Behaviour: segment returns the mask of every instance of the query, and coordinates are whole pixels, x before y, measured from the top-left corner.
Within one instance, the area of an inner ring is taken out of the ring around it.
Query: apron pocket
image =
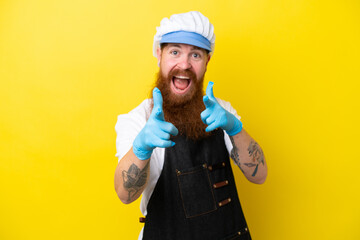
[[[188,218],[194,217],[208,213],[216,210],[217,209],[215,200],[210,181],[206,164],[204,164],[190,169],[182,170],[176,170],[179,186],[180,192],[185,213],[185,216]]]

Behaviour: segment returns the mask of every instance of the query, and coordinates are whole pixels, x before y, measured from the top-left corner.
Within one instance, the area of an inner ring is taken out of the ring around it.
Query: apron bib
[[[230,164],[229,155],[224,142],[224,132],[218,128],[210,137],[196,141],[190,140],[183,136],[178,136],[173,139],[175,146],[166,149],[163,169],[148,204],[143,235],[144,240],[185,240],[212,239],[216,240],[239,239],[251,239],[250,235],[239,200],[232,171]]]

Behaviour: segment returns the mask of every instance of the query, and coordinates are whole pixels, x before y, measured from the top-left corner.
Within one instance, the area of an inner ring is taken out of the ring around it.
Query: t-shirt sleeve
[[[231,113],[237,118],[240,120],[241,118],[237,113],[237,111],[232,107],[230,103],[221,99],[217,98],[218,103],[226,110]],[[229,135],[224,130],[224,138],[225,142],[229,155],[231,155],[231,153],[233,146],[230,139]]]
[[[123,157],[131,148],[134,140],[137,135],[143,128],[146,122],[148,112],[148,108],[149,104],[147,100],[145,100],[137,107],[128,113],[124,114],[118,116],[116,125],[115,126],[115,130],[117,135],[116,138],[116,155],[114,155],[118,158],[119,162]]]

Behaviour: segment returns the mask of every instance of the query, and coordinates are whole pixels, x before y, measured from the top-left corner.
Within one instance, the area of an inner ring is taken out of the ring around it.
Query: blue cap
[[[160,44],[165,43],[176,43],[187,44],[195,46],[202,48],[211,52],[211,45],[210,41],[206,38],[199,34],[194,32],[180,31],[174,31],[176,32],[171,32],[163,35],[160,41]]]

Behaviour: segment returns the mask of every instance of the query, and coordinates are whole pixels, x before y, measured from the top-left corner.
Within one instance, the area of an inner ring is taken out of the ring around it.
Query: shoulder
[[[116,140],[116,147],[117,151],[116,156],[120,159],[128,152],[132,145],[132,143],[137,135],[145,125],[148,118],[151,112],[151,99],[146,99],[139,105],[128,113],[124,114],[118,115],[116,124],[115,129],[117,135]]]
[[[151,101],[150,99],[146,99],[139,105],[128,113],[119,115],[118,114],[117,121],[115,128],[117,130],[124,124],[130,124],[141,125],[145,124],[147,119],[149,116],[151,112]]]

